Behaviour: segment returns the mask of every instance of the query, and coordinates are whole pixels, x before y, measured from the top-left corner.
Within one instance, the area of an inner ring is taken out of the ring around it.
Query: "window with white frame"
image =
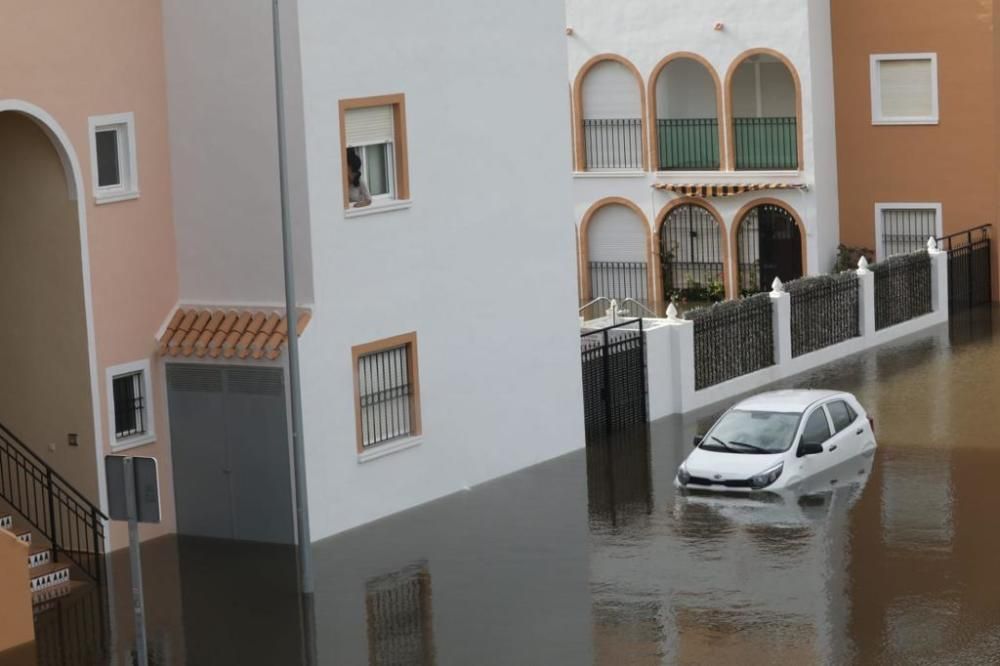
[[[937,55],[932,53],[916,54],[888,54],[872,55],[870,61],[872,120],[873,124],[937,124],[939,119]]]
[[[109,422],[113,429],[112,448],[136,446],[154,441],[155,435],[151,403],[151,390],[150,367],[147,360],[113,367],[107,370],[108,384]]]
[[[107,203],[135,198],[139,195],[135,142],[134,115],[130,113],[90,117],[91,162],[93,177],[93,191],[97,203]]]
[[[376,208],[397,202],[396,207],[406,204],[409,197],[405,124],[405,102],[402,94],[340,100],[341,128],[344,150],[343,160],[345,209],[363,208],[371,205]]]
[[[921,204],[891,203],[876,205],[876,255],[879,260],[897,255],[915,252],[926,248],[928,239],[942,237],[941,204]]]

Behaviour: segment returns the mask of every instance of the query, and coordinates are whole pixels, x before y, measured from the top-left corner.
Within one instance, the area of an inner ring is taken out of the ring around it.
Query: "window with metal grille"
[[[143,371],[113,377],[113,386],[114,419],[116,440],[122,440],[139,435],[145,434],[147,430],[146,407],[145,384]]]
[[[369,580],[366,585],[366,607],[369,650],[369,663],[376,666],[390,664],[434,664],[431,601],[430,575],[424,564],[408,567],[396,573]]]
[[[412,334],[372,344],[369,349],[355,348],[358,396],[359,447],[361,451],[383,443],[419,434],[418,391],[416,373],[415,338]]]
[[[881,227],[877,252],[879,260],[893,256],[915,252],[925,248],[929,238],[941,236],[937,206],[915,207],[891,206],[880,206],[880,219]]]

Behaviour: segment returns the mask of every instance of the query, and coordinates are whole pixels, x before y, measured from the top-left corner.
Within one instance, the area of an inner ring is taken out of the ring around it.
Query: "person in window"
[[[370,205],[372,201],[368,188],[361,178],[362,161],[354,149],[347,148],[347,163],[349,171],[349,200],[351,207],[358,208]]]

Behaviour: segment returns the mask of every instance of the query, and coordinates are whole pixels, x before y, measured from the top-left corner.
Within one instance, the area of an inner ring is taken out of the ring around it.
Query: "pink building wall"
[[[157,442],[131,450],[129,454],[158,457],[161,473],[163,521],[159,526],[143,526],[144,539],[175,531],[168,421],[162,366],[154,355],[154,336],[177,301],[178,283],[175,240],[171,208],[166,89],[161,7],[159,0],[93,0],[84,3],[61,0],[35,0],[25,3],[5,2],[0,28],[0,111],[20,101],[41,109],[64,131],[79,170],[86,234],[83,244],[85,283],[88,262],[93,333],[91,343],[97,366],[90,368],[97,387],[95,436],[103,453],[110,452],[106,381],[106,367],[149,358],[152,370],[153,404]],[[93,197],[88,120],[89,116],[134,112],[140,196],[135,200],[97,205]],[[112,526],[112,548],[127,544],[123,526]]]

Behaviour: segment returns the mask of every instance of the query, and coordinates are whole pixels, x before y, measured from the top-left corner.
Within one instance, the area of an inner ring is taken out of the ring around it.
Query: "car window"
[[[857,415],[851,407],[844,401],[834,401],[827,405],[828,410],[833,421],[836,432],[841,432],[857,419]]]
[[[735,410],[726,413],[712,429],[701,444],[702,449],[747,454],[774,453],[786,451],[790,448],[799,423],[800,415],[792,413]]]
[[[819,407],[811,414],[806,422],[801,439],[801,443],[814,444],[820,444],[826,441],[831,435],[827,418],[823,408]]]

